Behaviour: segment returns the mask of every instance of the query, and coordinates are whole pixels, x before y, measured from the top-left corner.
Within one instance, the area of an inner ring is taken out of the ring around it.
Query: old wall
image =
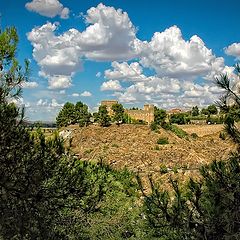
[[[148,123],[149,124],[154,121],[154,106],[149,104],[145,104],[144,107],[144,109],[137,110],[133,110],[125,109],[125,112],[132,118],[138,120],[142,120]],[[105,100],[101,102],[101,105],[105,105],[106,106],[110,116],[113,115],[113,112],[111,108],[113,104],[115,104],[119,102],[115,100]]]

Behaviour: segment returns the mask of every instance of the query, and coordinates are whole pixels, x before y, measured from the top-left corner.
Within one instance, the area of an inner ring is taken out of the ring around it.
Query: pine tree
[[[77,123],[78,123],[80,127],[87,126],[90,122],[90,118],[91,114],[88,111],[88,107],[87,105],[82,103],[83,102],[77,102],[75,106],[75,119]]]
[[[107,107],[104,105],[99,107],[98,116],[98,121],[101,126],[106,127],[110,125],[110,118],[108,114]]]
[[[123,123],[124,119],[124,109],[122,105],[123,104],[119,104],[117,103],[112,105],[112,109],[114,114],[112,118],[114,122],[115,121],[118,125],[119,124]]]

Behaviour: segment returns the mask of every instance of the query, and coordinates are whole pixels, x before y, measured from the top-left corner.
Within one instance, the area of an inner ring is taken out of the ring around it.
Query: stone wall
[[[149,104],[145,104],[143,109],[137,110],[133,110],[125,109],[125,113],[126,113],[132,118],[137,120],[141,120],[146,122],[149,124],[154,121],[154,105]],[[113,114],[113,112],[111,108],[113,104],[115,104],[119,102],[115,100],[105,100],[101,102],[101,105],[105,105],[106,106],[110,116],[114,115]]]
[[[138,120],[142,120],[148,123],[149,124],[154,121],[154,106],[152,105],[146,104],[145,106],[144,104],[144,109],[136,110],[132,110],[126,109],[125,112],[132,118]]]
[[[114,115],[113,114],[112,108],[111,110],[112,105],[117,104],[118,104],[118,101],[116,100],[103,100],[105,101],[101,101],[101,105],[103,106],[104,104],[107,108],[107,110],[110,116]]]

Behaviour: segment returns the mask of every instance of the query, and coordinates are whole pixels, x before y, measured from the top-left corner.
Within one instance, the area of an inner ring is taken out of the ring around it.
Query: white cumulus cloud
[[[232,56],[237,57],[235,58],[240,59],[240,43],[234,43],[224,49],[226,54]]]
[[[23,82],[22,85],[23,88],[34,88],[38,87],[38,83],[36,82]]]
[[[104,84],[102,84],[100,89],[102,90],[100,91],[118,91],[122,90],[122,86],[120,84],[118,80],[111,80],[107,81],[102,83]]]
[[[82,59],[85,58],[98,61],[105,61],[128,60],[138,55],[137,43],[141,41],[136,38],[136,29],[130,20],[126,12],[124,12],[120,9],[116,9],[112,7],[108,7],[100,3],[97,7],[90,8],[85,16],[87,24],[89,24],[83,32],[81,32],[75,29],[71,29],[57,36],[56,31],[59,25],[58,23],[47,23],[41,26],[33,28],[32,31],[27,34],[28,39],[33,46],[33,57],[41,68],[40,75],[48,79],[50,88],[66,88],[71,86],[71,79],[75,72],[82,70]],[[59,84],[55,82],[59,79]]]
[[[30,11],[32,11],[44,16],[52,18],[58,15],[63,19],[67,19],[69,16],[69,10],[68,8],[63,6],[58,0],[34,0],[31,2],[29,2],[25,4],[25,7]]]
[[[79,93],[73,93],[72,96],[75,97],[79,97]]]
[[[88,97],[92,96],[92,93],[88,91],[85,91],[80,94],[80,95],[84,97]]]
[[[195,35],[191,37],[189,41],[185,41],[182,36],[181,30],[177,26],[173,26],[162,32],[155,32],[150,42],[144,46],[142,50],[140,63],[145,67],[154,69],[159,76],[166,76],[178,78],[189,79],[193,79],[200,76],[203,77],[209,74],[212,70],[213,66],[218,59],[212,52],[212,50],[207,48],[201,38]]]

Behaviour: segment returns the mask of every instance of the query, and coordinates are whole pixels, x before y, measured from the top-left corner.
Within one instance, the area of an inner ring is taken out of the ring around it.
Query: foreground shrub
[[[157,141],[157,145],[158,144],[162,145],[169,144],[168,138],[162,137],[163,138],[159,138]]]

